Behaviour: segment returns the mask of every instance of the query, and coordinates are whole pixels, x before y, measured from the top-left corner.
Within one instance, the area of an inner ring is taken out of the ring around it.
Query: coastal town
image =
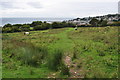
[[[80,26],[85,25],[90,25],[90,21],[94,18],[100,21],[101,20],[106,20],[108,24],[113,24],[111,23],[120,21],[120,14],[107,14],[109,15],[98,16],[94,17],[90,17],[78,18],[66,21],[66,22],[71,23],[77,24],[78,25],[82,25]]]

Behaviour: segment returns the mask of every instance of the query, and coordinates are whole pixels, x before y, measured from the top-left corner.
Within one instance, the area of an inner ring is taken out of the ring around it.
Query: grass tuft
[[[18,55],[18,59],[19,59],[25,64],[33,66],[37,66],[41,64],[41,62],[42,64],[48,53],[47,50],[47,48],[43,47],[27,46],[24,46],[26,47],[19,48],[18,52],[19,50]]]
[[[61,50],[57,49],[58,50],[54,50],[53,54],[52,52],[48,59],[48,67],[49,69],[57,71],[61,65],[62,63],[63,52]]]

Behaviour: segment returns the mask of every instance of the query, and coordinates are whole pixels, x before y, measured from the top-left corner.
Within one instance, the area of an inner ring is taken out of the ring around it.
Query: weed
[[[31,68],[29,72],[30,72],[30,75],[33,75],[34,73],[34,72]]]
[[[81,68],[82,67],[80,63],[79,65],[78,63],[77,68]]]
[[[105,56],[105,53],[99,53],[99,56]]]
[[[77,47],[74,47],[73,51],[74,49],[73,54],[72,60],[77,59],[77,51],[78,53]]]
[[[75,66],[73,64],[69,67],[73,68]]]
[[[61,73],[62,75],[66,75],[70,76],[70,74],[69,69],[66,65],[62,64],[61,69]]]

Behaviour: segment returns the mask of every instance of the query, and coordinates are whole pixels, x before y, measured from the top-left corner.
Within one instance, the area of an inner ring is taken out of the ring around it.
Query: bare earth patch
[[[66,56],[65,60],[64,61],[66,65],[67,65],[70,70],[70,78],[84,78],[81,74],[82,70],[77,68],[77,63],[75,63],[73,64],[70,56]],[[71,66],[72,66],[72,67],[71,68]]]

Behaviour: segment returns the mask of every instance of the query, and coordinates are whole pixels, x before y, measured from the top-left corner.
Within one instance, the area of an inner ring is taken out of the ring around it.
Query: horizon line
[[[116,14],[120,14],[120,13],[110,13],[106,14],[102,14],[94,15],[85,16],[77,17],[79,16],[73,17],[29,17],[31,16],[27,17],[21,16],[22,17],[17,16],[19,17],[4,17],[6,16],[2,17],[0,15],[0,18],[79,18],[92,17],[100,16],[111,15]]]

